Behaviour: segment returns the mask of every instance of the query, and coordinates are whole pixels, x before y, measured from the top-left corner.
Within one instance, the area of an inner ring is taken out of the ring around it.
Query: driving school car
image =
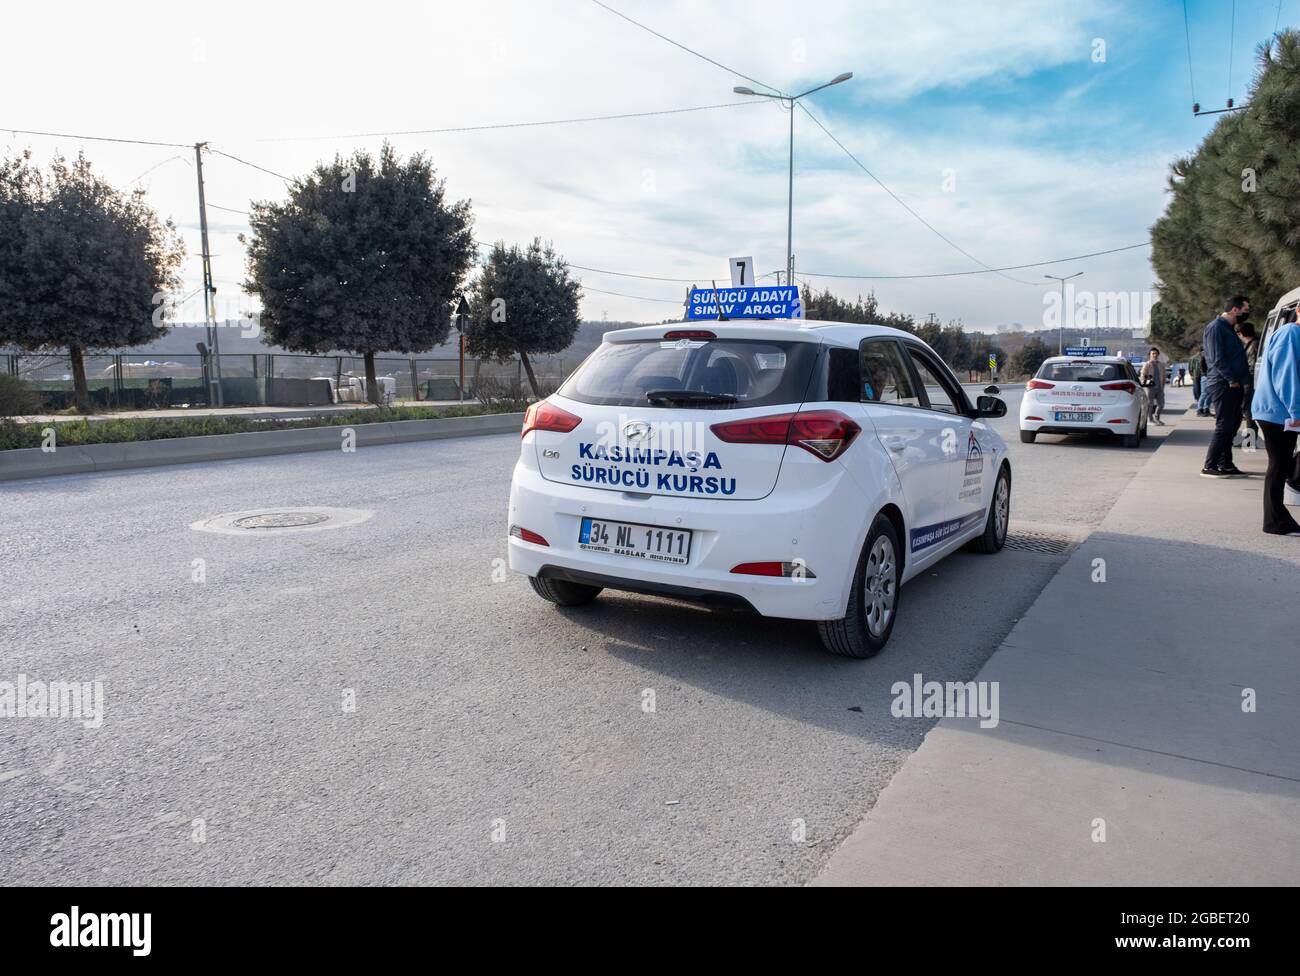
[[[780,319],[760,325],[708,321],[708,328],[655,326],[613,332],[554,395],[527,409],[509,507],[509,562],[547,600],[566,607],[588,603],[606,588],[749,608],[763,615],[816,621],[825,646],[836,654],[868,658],[886,645],[896,619],[900,585],[963,545],[991,554],[1003,548],[1009,517],[1011,474],[1004,443],[984,419],[1006,415],[1005,403],[986,394],[974,406],[939,356],[909,333],[877,326]]]
[[[1148,397],[1132,364],[1122,357],[1083,357],[1056,356],[1048,358],[1027,384],[1020,408],[1020,440],[1025,443],[1034,443],[1038,434],[1102,434],[1121,437],[1125,447],[1138,447],[1147,432]]]

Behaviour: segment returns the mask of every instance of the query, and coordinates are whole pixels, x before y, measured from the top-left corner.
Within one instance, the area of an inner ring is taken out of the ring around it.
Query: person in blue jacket
[[[1295,462],[1293,458],[1300,429],[1300,326],[1296,322],[1296,310],[1290,310],[1283,314],[1286,320],[1270,337],[1264,352],[1250,411],[1262,430],[1268,458],[1268,466],[1264,482],[1264,533],[1300,536],[1300,526],[1284,504],[1284,487]]]
[[[1232,441],[1241,423],[1244,398],[1244,389],[1249,380],[1246,354],[1235,330],[1236,325],[1246,322],[1250,313],[1249,299],[1245,296],[1234,296],[1224,303],[1224,311],[1207,325],[1203,337],[1203,349],[1207,364],[1207,375],[1203,383],[1203,391],[1208,392],[1214,407],[1215,426],[1201,474],[1205,477],[1224,478],[1244,475],[1233,463]]]

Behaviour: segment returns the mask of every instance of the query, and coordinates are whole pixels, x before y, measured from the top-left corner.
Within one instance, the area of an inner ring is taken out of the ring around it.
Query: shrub
[[[0,417],[21,416],[40,412],[42,402],[40,396],[21,380],[9,373],[0,373]]]

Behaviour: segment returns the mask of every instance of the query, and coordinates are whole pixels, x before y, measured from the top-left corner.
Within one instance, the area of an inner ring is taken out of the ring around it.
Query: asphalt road
[[[561,611],[539,601],[522,578],[502,573],[506,503],[517,438],[498,436],[8,483],[0,487],[0,680],[103,681],[103,727],[52,719],[0,718],[0,880],[8,884],[479,883],[801,883],[812,877],[922,739],[933,720],[891,718],[889,688],[917,672],[941,681],[971,678],[1065,558],[1010,550],[993,557],[959,553],[904,588],[894,638],[880,658],[856,663],[824,654],[812,626],[608,593],[590,607]],[[1045,437],[1031,447],[1016,440],[1016,392],[1003,427],[1014,465],[1013,530],[1040,523],[1084,531],[1099,520],[1152,450]],[[344,528],[265,537],[194,532],[190,524],[224,512],[292,506],[333,506],[373,511],[368,521]]]

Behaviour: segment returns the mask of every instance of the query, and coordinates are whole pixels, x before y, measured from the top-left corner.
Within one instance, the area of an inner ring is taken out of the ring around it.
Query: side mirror
[[[995,395],[1000,393],[1000,388],[996,385],[990,385],[984,389],[984,394]]]
[[[984,395],[977,398],[977,417],[999,418],[1005,416],[1007,412],[1007,404],[1001,399],[991,395]]]

